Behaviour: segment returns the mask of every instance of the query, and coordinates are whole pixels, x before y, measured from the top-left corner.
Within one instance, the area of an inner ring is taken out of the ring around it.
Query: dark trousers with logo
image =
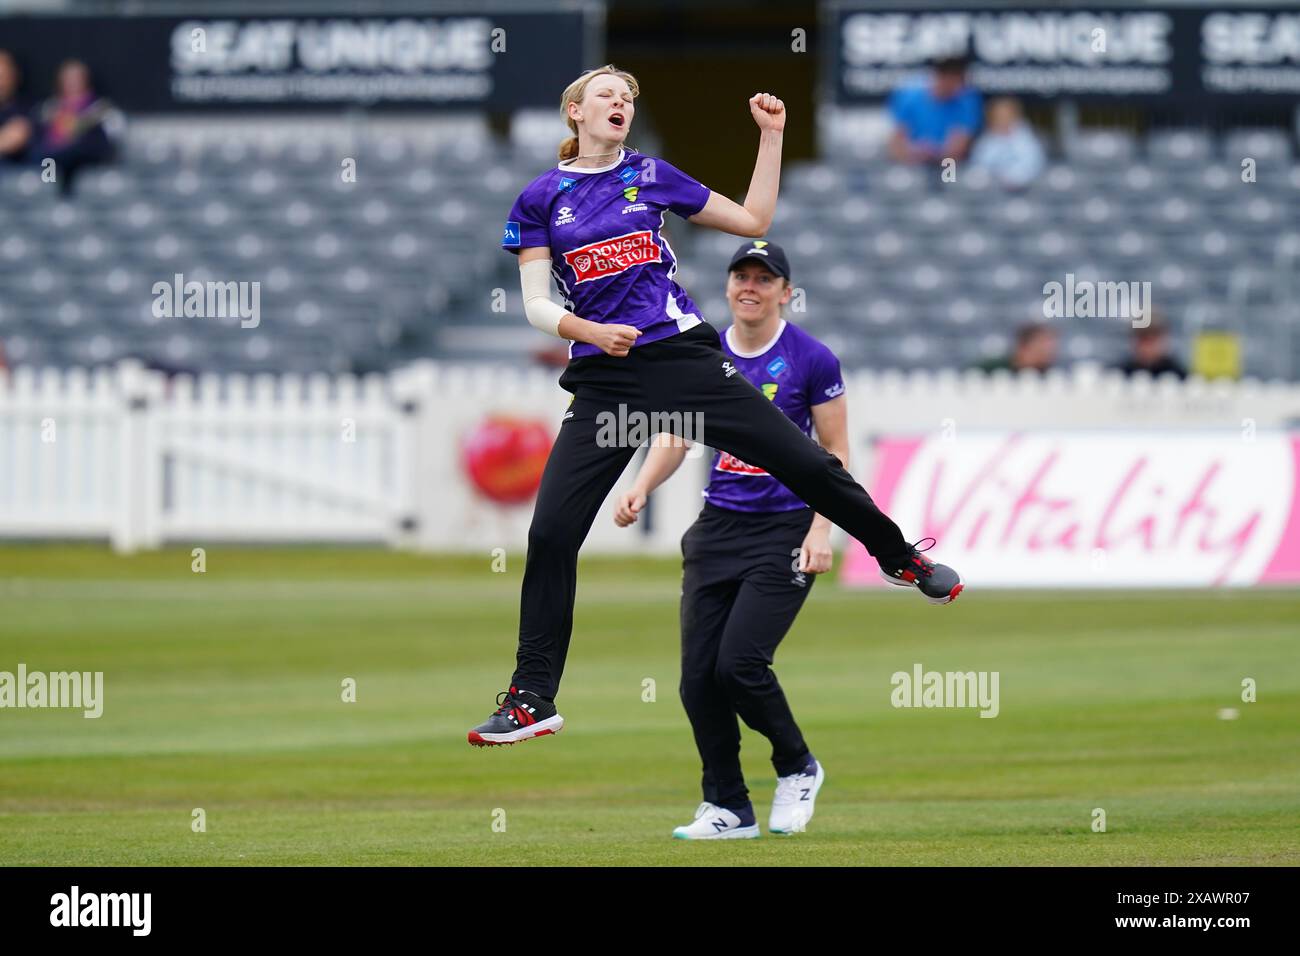
[[[786,635],[812,587],[816,575],[797,572],[798,553],[813,518],[808,508],[781,513],[747,514],[707,505],[682,539],[683,577],[681,608],[682,663],[680,693],[701,759],[703,800],[736,811],[750,803],[741,767],[739,718],[772,743],[772,762],[778,777],[802,770],[810,753],[771,666],[777,646]]]
[[[680,434],[700,423],[704,433],[683,436],[732,454],[769,472],[803,501],[861,542],[884,567],[895,567],[905,562],[909,547],[897,525],[884,514],[835,457],[813,441],[728,363],[716,330],[705,322],[669,338],[633,348],[627,357],[591,356],[572,360],[559,380],[562,387],[574,394],[543,473],[531,523],[521,599],[519,643],[512,685],[550,699],[557,695],[573,627],[578,552],[601,505],[636,450],[628,442],[610,441],[610,422],[663,413],[682,413],[663,422],[667,430]]]

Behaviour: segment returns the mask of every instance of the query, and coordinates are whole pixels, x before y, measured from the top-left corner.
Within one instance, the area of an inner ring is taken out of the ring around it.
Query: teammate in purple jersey
[[[740,374],[723,352],[720,337],[673,278],[677,262],[661,231],[668,211],[699,225],[750,238],[762,237],[772,222],[778,190],[785,106],[776,96],[758,92],[748,104],[760,132],[757,160],[743,206],[711,190],[660,158],[646,156],[625,145],[640,88],[632,75],[608,65],[584,73],[563,92],[561,106],[572,133],[560,146],[560,164],[528,185],[510,209],[501,246],[518,255],[525,315],[533,326],[571,342],[572,357],[558,384],[574,395],[544,470],[530,527],[522,591],[517,662],[509,690],[498,695],[495,713],[467,735],[471,745],[507,744],[556,732],[564,726],[555,704],[572,631],[578,552],[599,507],[643,440],[628,434],[608,441],[609,421],[676,416],[678,437],[684,422],[702,421],[707,433],[704,442],[768,472],[817,511],[861,541],[891,583],[917,588],[931,603],[950,603],[963,587],[956,572],[923,556],[829,452],[818,446]],[[567,299],[562,307],[549,299],[552,280]]]
[[[769,819],[770,832],[787,834],[801,831],[811,819],[825,772],[808,748],[771,666],[776,649],[787,633],[819,574],[831,569],[830,523],[765,471],[719,451],[713,457],[703,510],[682,539],[683,573],[681,608],[682,675],[679,689],[702,762],[703,799],[692,822],[673,831],[678,839],[725,839],[758,837],[760,833],[741,769],[739,718],[770,741],[777,784]],[[778,244],[757,240],[740,246],[729,263],[726,293],[733,321],[722,338],[724,351],[750,382],[809,437],[815,424],[819,443],[847,467],[849,455],[846,400],[839,362],[829,348],[781,316],[793,292],[788,258]],[[614,521],[622,528],[634,523],[654,490],[676,471],[686,456],[686,446],[672,436],[658,435],[631,486],[619,499]]]

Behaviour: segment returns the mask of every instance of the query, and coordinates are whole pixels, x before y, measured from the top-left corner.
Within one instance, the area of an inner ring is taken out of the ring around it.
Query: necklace
[[[605,157],[618,154],[623,150],[623,146],[618,149],[601,153],[576,156],[569,160],[565,161],[565,165],[569,165],[581,159]]]

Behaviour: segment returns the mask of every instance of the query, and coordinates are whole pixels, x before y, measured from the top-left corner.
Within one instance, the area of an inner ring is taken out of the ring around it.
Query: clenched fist
[[[623,324],[603,324],[593,335],[591,342],[607,354],[616,357],[626,357],[635,341],[643,333],[634,327]]]
[[[783,101],[772,94],[766,93],[757,93],[749,99],[749,104],[753,118],[762,131],[782,132],[784,128],[786,117],[786,113]]]

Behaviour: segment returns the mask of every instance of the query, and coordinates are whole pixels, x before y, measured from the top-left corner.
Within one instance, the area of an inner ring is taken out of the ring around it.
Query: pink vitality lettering
[[[1223,467],[1222,460],[1212,460],[1202,469],[1185,498],[1176,505],[1174,522],[1162,521],[1157,506],[1165,490],[1160,485],[1141,491],[1140,481],[1149,461],[1144,455],[1135,460],[1108,495],[1099,520],[1080,514],[1077,499],[1051,496],[1044,490],[1060,458],[1060,451],[1052,448],[1035,465],[1012,460],[1012,455],[1022,443],[1023,434],[1010,435],[979,467],[958,491],[946,513],[941,506],[945,461],[937,460],[930,475],[923,515],[923,533],[941,541],[965,518],[969,518],[969,530],[963,543],[966,549],[975,549],[986,543],[1004,547],[1019,542],[1026,550],[1078,552],[1086,548],[1114,549],[1134,545],[1149,553],[1176,549],[1186,530],[1200,525],[1194,546],[1200,553],[1225,555],[1214,583],[1222,583],[1233,564],[1241,558],[1258,528],[1263,514],[1256,509],[1237,527],[1215,538],[1221,520],[1220,509],[1212,505],[1214,485]],[[1117,527],[1118,515],[1127,505],[1141,510],[1125,527]],[[1001,514],[1005,514],[996,542],[986,541]],[[977,496],[994,502],[972,516]],[[1145,493],[1151,500],[1144,509],[1138,499]],[[1085,529],[1095,523],[1095,531],[1090,536]]]

